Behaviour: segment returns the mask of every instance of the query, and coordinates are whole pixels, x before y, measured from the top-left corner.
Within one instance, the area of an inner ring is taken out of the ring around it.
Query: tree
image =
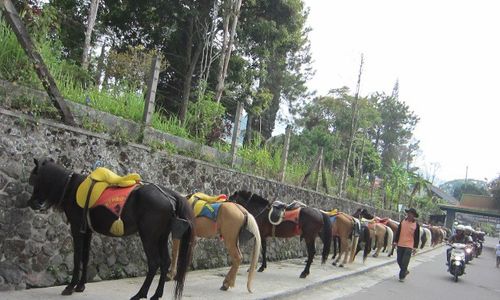
[[[231,54],[235,36],[242,3],[242,0],[223,0],[223,39],[221,51],[221,56],[219,64],[219,68],[217,78],[217,84],[215,94],[215,100],[219,103],[223,92],[224,86],[224,82],[226,77]],[[231,25],[229,30],[229,24]]]
[[[495,200],[497,209],[500,209],[500,174],[499,176],[490,182],[488,184],[489,191]]]
[[[95,23],[99,6],[99,0],[91,0],[89,10],[89,12],[87,20],[87,24],[85,34],[85,39],[82,51],[83,51],[81,64],[83,69],[86,70],[88,69],[89,59],[91,44],[91,38]]]
[[[370,101],[372,101],[379,112],[381,117],[381,122],[375,126],[372,137],[375,142],[375,147],[381,152],[383,167],[389,169],[393,160],[397,162],[407,162],[408,155],[401,156],[401,147],[408,147],[408,143],[412,137],[414,129],[419,119],[409,108],[406,104],[393,96],[388,96],[383,93],[376,93],[371,96]]]
[[[293,104],[298,100],[308,96],[305,82],[310,73],[310,57],[309,42],[307,36],[308,29],[305,25],[307,17],[307,11],[302,0],[281,1],[277,0],[253,0],[244,2],[242,8],[237,42],[240,49],[238,53],[249,62],[248,66],[253,68],[254,79],[253,84],[259,86],[259,90],[268,90],[272,96],[269,106],[259,115],[250,115],[250,125],[252,130],[261,134],[264,140],[270,139],[274,128],[278,111],[281,103]]]

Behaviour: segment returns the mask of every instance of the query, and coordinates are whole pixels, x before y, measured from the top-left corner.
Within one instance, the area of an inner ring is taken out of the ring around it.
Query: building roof
[[[429,188],[432,193],[433,194],[438,197],[444,200],[449,204],[454,205],[458,205],[459,203],[459,201],[451,195],[450,195],[439,188],[431,184],[428,184]]]
[[[491,209],[477,208],[458,206],[454,205],[442,204],[438,207],[443,210],[451,210],[457,212],[472,214],[487,216],[500,218],[500,211],[498,210]]]

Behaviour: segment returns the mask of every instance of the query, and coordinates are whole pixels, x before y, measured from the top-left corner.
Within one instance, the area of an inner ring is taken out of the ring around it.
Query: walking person
[[[410,208],[405,210],[407,215],[405,219],[399,224],[395,237],[394,242],[394,246],[398,245],[397,246],[397,261],[400,268],[399,277],[399,281],[404,282],[405,278],[409,273],[408,268],[409,262],[412,254],[415,254],[419,243],[420,237],[420,226],[416,220],[418,218],[418,214],[414,208]]]

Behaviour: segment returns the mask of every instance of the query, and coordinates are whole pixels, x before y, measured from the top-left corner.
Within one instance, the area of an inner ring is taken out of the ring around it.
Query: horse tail
[[[371,250],[371,243],[372,243],[370,234],[370,230],[368,227],[364,227],[363,231],[362,232],[363,238],[365,242],[363,256],[363,261],[364,263]]]
[[[355,258],[355,254],[357,247],[359,239],[360,229],[360,223],[356,220],[355,220],[352,226],[353,226],[352,237],[351,251],[350,256],[350,262],[353,262]]]
[[[327,261],[332,241],[332,225],[329,216],[323,213],[321,213],[323,221],[323,228],[321,233],[321,237],[323,244],[322,259],[321,263],[323,264]]]
[[[384,242],[384,250],[385,252],[386,248],[392,246],[392,244],[394,236],[393,230],[388,226],[386,226],[386,240]]]
[[[332,237],[333,253],[332,259],[336,259],[335,258],[337,254],[338,245],[337,247],[337,245],[339,242],[338,243],[339,237],[335,236],[336,237]]]
[[[182,296],[186,274],[189,266],[191,262],[194,244],[195,235],[194,230],[194,216],[193,212],[191,208],[188,204],[186,198],[177,198],[177,202],[176,213],[178,217],[187,221],[188,227],[185,232],[184,232],[180,241],[177,267],[175,279],[176,283],[174,293],[174,298],[179,300]]]
[[[425,247],[427,240],[427,232],[426,234],[425,229],[422,234],[421,240],[421,244],[420,249],[423,249]]]
[[[251,285],[255,272],[256,267],[261,249],[261,238],[258,225],[254,217],[249,213],[247,213],[247,218],[246,229],[253,234],[255,238],[250,267],[248,274],[247,285],[247,289],[251,294]]]

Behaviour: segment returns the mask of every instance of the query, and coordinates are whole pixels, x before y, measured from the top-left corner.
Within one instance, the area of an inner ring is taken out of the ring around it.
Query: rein
[[[271,207],[272,203],[270,203],[264,207],[259,213],[254,216],[255,220],[256,219],[261,215],[268,209]],[[253,192],[250,197],[248,199],[243,206],[246,207],[248,207],[248,205],[252,199],[255,195]]]
[[[56,204],[56,208],[60,208],[65,197],[68,189],[69,184],[72,178],[75,173],[73,172],[71,172],[67,177],[65,184],[63,188],[63,191],[60,198]]]

